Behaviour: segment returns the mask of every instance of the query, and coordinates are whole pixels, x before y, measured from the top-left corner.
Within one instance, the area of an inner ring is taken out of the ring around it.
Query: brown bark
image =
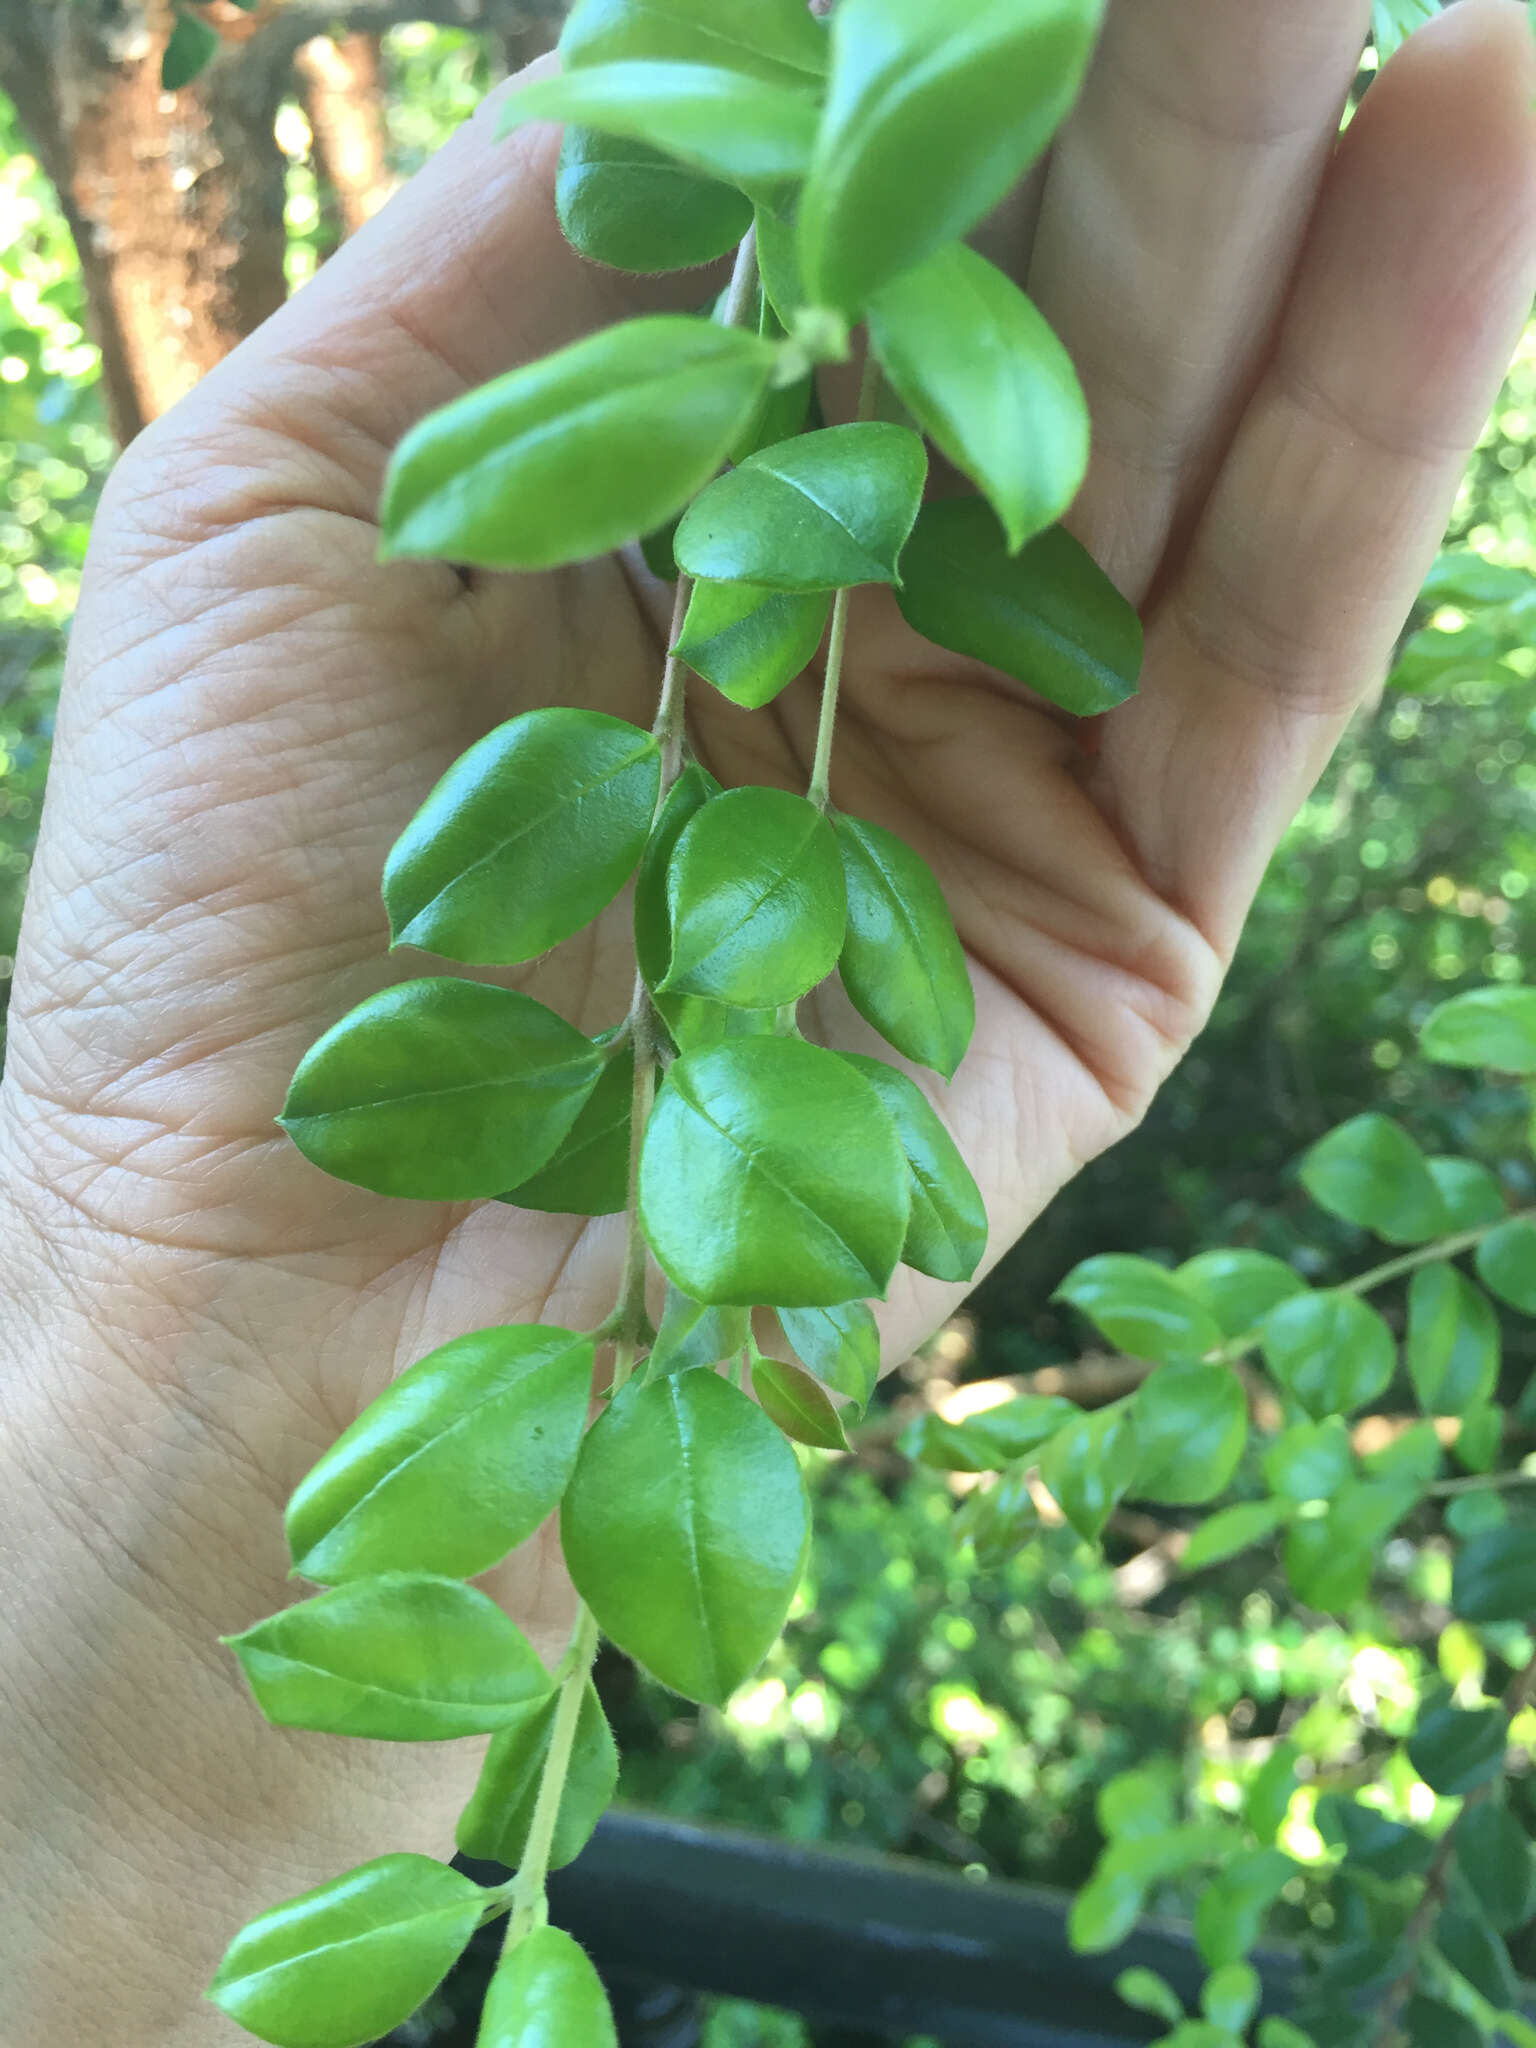
[[[337,38],[318,36],[300,46],[295,61],[301,99],[310,126],[316,170],[323,186],[334,196],[342,231],[350,236],[376,212],[392,191],[383,108],[379,37],[357,31]]]

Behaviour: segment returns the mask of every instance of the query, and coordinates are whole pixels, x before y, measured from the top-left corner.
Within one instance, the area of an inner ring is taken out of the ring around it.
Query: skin
[[[620,1238],[615,1224],[385,1202],[326,1180],[272,1126],[289,1074],[316,1035],[368,992],[430,963],[388,959],[377,877],[388,846],[448,763],[493,724],[535,703],[587,703],[649,723],[660,661],[659,597],[614,560],[527,580],[375,560],[373,513],[387,452],[416,417],[469,385],[635,310],[698,299],[699,280],[636,287],[576,260],[553,225],[549,131],[497,141],[481,116],[287,308],[125,455],[103,500],[78,623],[15,992],[0,1125],[6,1343],[0,1856],[7,1873],[0,1954],[9,2023],[30,2048],[195,2048],[244,2038],[196,1999],[231,1934],[252,1912],[388,1847],[444,1854],[480,1745],[377,1746],[269,1731],[215,1640],[287,1602],[280,1506],[309,1465],[394,1372],[456,1332],[502,1320],[594,1323],[612,1303]],[[1072,523],[1148,618],[1144,690],[1099,725],[1095,752],[1011,684],[912,639],[884,600],[856,604],[834,797],[911,838],[937,868],[975,965],[977,1041],[942,1105],[986,1192],[1000,1252],[1082,1164],[1130,1130],[1207,1015],[1265,861],[1359,700],[1383,671],[1536,286],[1536,69],[1525,11],[1510,0],[1461,0],[1394,60],[1337,148],[1337,119],[1367,27],[1366,0],[1236,9],[1226,0],[1114,7],[1084,104],[1014,216],[1011,254],[1078,363],[1096,422],[1094,465]],[[722,778],[804,786],[816,711],[809,684],[752,719],[697,691],[694,742]],[[589,1029],[622,1015],[631,970],[621,915],[520,982]],[[497,1589],[545,1648],[558,1647],[568,1608],[550,1542],[537,1541],[499,1573]],[[886,1330],[897,1353],[946,1314],[958,1293],[925,1283],[893,1294]],[[829,1005],[807,1021],[850,1044],[869,1042]]]

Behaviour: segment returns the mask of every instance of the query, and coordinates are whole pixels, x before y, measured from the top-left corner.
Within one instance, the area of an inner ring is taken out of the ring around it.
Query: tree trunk
[[[302,45],[295,56],[300,94],[313,139],[315,166],[321,185],[333,195],[343,235],[351,235],[377,211],[394,188],[387,157],[387,136],[383,113],[379,37],[355,31],[338,38],[319,36]]]

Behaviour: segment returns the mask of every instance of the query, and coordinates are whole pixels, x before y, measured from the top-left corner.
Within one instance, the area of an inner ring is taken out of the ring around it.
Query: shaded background
[[[1280,1932],[1326,1926],[1332,1910],[1323,1851],[1309,1818],[1317,1791],[1367,1776],[1412,1719],[1444,1619],[1450,1560],[1431,1513],[1391,1540],[1371,1600],[1347,1623],[1301,1610],[1263,1549],[1185,1583],[1176,1575],[1179,1511],[1117,1513],[1101,1559],[1056,1527],[1001,1570],[980,1570],[950,1530],[960,1481],[914,1470],[894,1446],[902,1421],[932,1405],[951,1413],[995,1379],[1109,1401],[1135,1382],[1135,1362],[1094,1356],[1050,1292],[1074,1262],[1104,1249],[1178,1260],[1214,1244],[1257,1245],[1324,1281],[1368,1263],[1362,1236],[1316,1211],[1294,1183],[1294,1160],[1327,1127],[1368,1106],[1401,1116],[1430,1151],[1460,1149],[1498,1168],[1513,1199],[1536,1194],[1517,1095],[1418,1061],[1413,1030],[1432,1003],[1462,988],[1525,976],[1536,906],[1536,603],[1446,604],[1432,587],[1382,700],[1365,711],[1274,862],[1216,1017],[1139,1132],[1083,1175],[920,1358],[889,1383],[853,1457],[819,1465],[817,1553],[785,1640],[725,1713],[682,1705],[607,1651],[599,1676],[625,1759],[623,1796],[669,1811],[935,1859],[983,1883],[1000,1874],[1072,1886],[1099,1848],[1092,1796],[1113,1773],[1151,1755],[1170,1759],[1191,1811],[1233,1809],[1279,1732],[1300,1745],[1311,1775],[1293,1803],[1285,1845],[1315,1872],[1287,1892]],[[197,10],[224,41],[198,84],[168,96],[158,82],[168,14],[122,0],[0,0],[0,1001],[7,991],[68,621],[98,486],[116,450],[307,277],[504,75],[554,40],[558,2],[385,0],[336,8],[267,0],[249,14],[223,0]],[[1536,337],[1528,337],[1456,504],[1450,539],[1497,563],[1536,567]],[[736,2004],[710,2016],[708,2048],[799,2048],[799,2022]],[[1506,1392],[1530,1377],[1532,1326],[1506,1328]],[[1418,1792],[1394,1764],[1383,1779],[1389,1809],[1412,1815]],[[428,2015],[415,2038],[449,2037]]]

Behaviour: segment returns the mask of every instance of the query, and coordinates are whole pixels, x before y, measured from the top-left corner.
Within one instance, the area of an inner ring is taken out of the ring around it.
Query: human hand
[[[389,963],[377,879],[385,851],[448,762],[492,725],[532,703],[586,703],[648,723],[659,671],[659,597],[612,560],[541,578],[461,577],[439,565],[376,562],[373,514],[387,452],[415,417],[470,384],[636,309],[699,297],[698,279],[639,286],[581,264],[553,224],[549,135],[496,144],[480,119],[289,307],[126,455],[104,500],[79,620],[17,982],[0,1139],[14,1327],[23,1336],[4,1477],[21,1598],[5,1650],[27,1757],[1,1808],[16,1882],[10,2006],[28,2042],[198,2044],[222,2035],[194,1994],[248,1912],[386,1846],[442,1850],[474,1766],[457,1745],[380,1749],[265,1729],[215,1639],[283,1602],[280,1503],[341,1427],[406,1363],[462,1329],[529,1318],[589,1326],[612,1302],[620,1243],[615,1223],[384,1202],[321,1177],[271,1125],[293,1066],[321,1029],[410,964]],[[987,1193],[999,1253],[1081,1163],[1128,1131],[1201,1023],[1272,845],[1391,650],[1536,281],[1536,75],[1524,11],[1508,0],[1463,0],[1394,62],[1335,153],[1336,120],[1365,35],[1366,0],[1311,0],[1256,15],[1210,0],[1152,12],[1125,0],[1012,257],[1078,363],[1095,421],[1095,464],[1071,523],[1148,616],[1143,692],[1099,723],[1095,749],[1011,686],[910,636],[882,595],[856,605],[834,777],[835,800],[904,834],[936,867],[974,961],[978,1033],[943,1108]],[[691,712],[696,749],[724,780],[803,784],[817,713],[809,684],[750,719],[700,688]],[[623,912],[515,980],[590,1031],[623,1014],[631,971]],[[548,1647],[564,1611],[554,1551],[536,1542],[505,1568],[498,1590]],[[937,1323],[955,1295],[924,1282],[895,1296],[885,1321],[896,1351]],[[802,1012],[808,1030],[855,1044],[863,1028],[830,997]]]

